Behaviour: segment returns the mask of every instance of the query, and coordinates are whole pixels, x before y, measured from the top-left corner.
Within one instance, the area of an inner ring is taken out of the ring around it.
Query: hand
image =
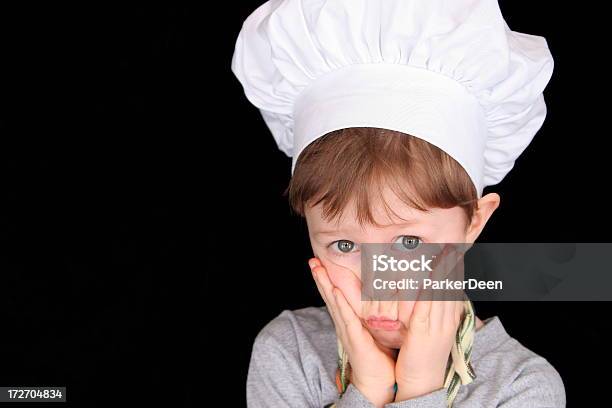
[[[378,344],[362,324],[360,319],[354,311],[339,288],[333,286],[325,269],[317,258],[313,258],[308,261],[318,289],[323,298],[334,323],[337,336],[348,356],[351,368],[351,383],[371,402],[379,408],[394,400],[395,372],[395,363],[393,351]]]
[[[395,401],[401,401],[424,395],[439,389],[443,388],[447,364],[464,309],[463,301],[447,299],[457,299],[448,293],[444,296],[446,291],[421,288],[420,292],[410,319],[409,326],[398,356],[395,371],[398,389]],[[458,258],[448,244],[442,254],[442,265],[438,264],[432,273],[432,279],[440,279],[440,274],[444,274],[453,268],[447,262],[456,263]]]

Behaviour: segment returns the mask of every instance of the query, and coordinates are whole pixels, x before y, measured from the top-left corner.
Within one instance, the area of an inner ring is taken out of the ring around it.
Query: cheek
[[[352,289],[358,282],[360,290],[360,281],[357,275],[352,271],[347,269],[341,268],[335,268],[333,267],[328,269],[329,276],[331,281],[334,286],[345,292],[350,289]]]
[[[354,255],[343,257],[330,255],[325,257],[322,261],[326,268],[332,269],[337,272],[335,274],[341,276],[342,271],[348,272],[360,279],[361,261],[361,256]]]
[[[336,257],[328,255],[324,255],[319,257],[323,265],[327,270],[332,284],[342,290],[343,286],[354,282],[355,279],[360,282],[360,276],[361,262],[360,257]]]
[[[360,268],[356,270],[341,266],[333,262],[323,261],[323,264],[327,271],[331,282],[333,286],[341,290],[350,305],[356,313],[360,316],[361,308],[361,282],[359,278]]]

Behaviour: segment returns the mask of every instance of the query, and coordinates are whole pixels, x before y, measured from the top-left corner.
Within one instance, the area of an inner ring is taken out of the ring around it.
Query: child
[[[484,187],[500,182],[543,123],[546,111],[542,93],[552,74],[553,61],[544,38],[510,31],[495,1],[369,0],[270,0],[248,16],[238,37],[232,67],[250,101],[257,106],[281,149],[293,157],[291,181],[287,192],[292,209],[306,218],[314,256],[308,261],[325,306],[283,312],[263,328],[254,342],[247,383],[248,406],[371,407],[565,407],[565,390],[555,367],[508,335],[498,316],[480,321],[469,300],[361,301],[359,264],[360,244],[390,242],[412,247],[425,243],[474,242],[501,201],[495,192],[482,196]]]

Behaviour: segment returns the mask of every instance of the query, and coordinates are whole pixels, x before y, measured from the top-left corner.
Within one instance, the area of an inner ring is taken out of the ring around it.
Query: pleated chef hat
[[[258,7],[244,22],[237,39],[231,68],[243,86],[247,99],[258,108],[281,150],[292,157],[292,174],[299,155],[308,144],[331,131],[353,127],[377,127],[407,133],[437,146],[461,164],[473,181],[480,197],[484,187],[500,182],[543,124],[547,112],[543,92],[552,75],[553,59],[544,37],[510,31],[495,0],[271,0]]]

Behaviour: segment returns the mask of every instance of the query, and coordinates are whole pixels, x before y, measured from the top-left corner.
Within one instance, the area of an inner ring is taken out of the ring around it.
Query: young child
[[[499,194],[481,195],[485,186],[496,184],[507,174],[545,120],[546,109],[542,93],[552,74],[553,61],[544,38],[510,31],[495,1],[383,0],[271,0],[262,5],[246,19],[238,38],[231,68],[244,87],[248,99],[259,108],[279,147],[293,158],[292,177],[287,193],[292,208],[306,219],[314,257],[308,261],[325,306],[283,311],[260,331],[254,342],[247,382],[248,406],[351,407],[565,407],[565,390],[559,374],[550,363],[508,335],[498,316],[479,320],[469,300],[361,301],[360,244],[392,242],[412,248],[423,243],[474,243],[499,204]]]

